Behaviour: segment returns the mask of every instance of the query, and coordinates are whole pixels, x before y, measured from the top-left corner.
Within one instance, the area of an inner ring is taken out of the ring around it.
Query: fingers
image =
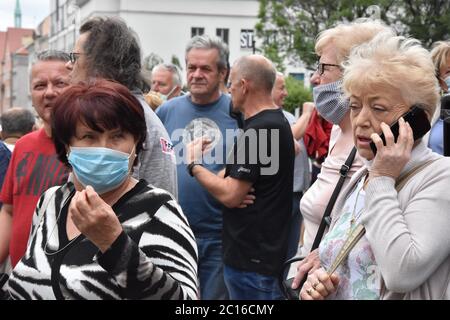
[[[248,206],[253,204],[254,202],[253,200],[249,199],[244,199],[240,205],[239,204],[238,208],[246,208]]]
[[[91,208],[90,204],[89,206],[88,198],[86,190],[81,190],[83,191],[78,192],[78,196],[74,204],[77,210],[82,214],[90,212]]]
[[[409,124],[402,118],[399,119],[399,135],[397,143],[401,148],[402,151],[407,151],[411,150],[414,143],[414,137],[413,132]]]
[[[297,272],[292,283],[292,289],[297,289],[299,286],[301,281],[310,269],[312,265],[312,264],[305,259],[305,260],[300,261],[297,267]]]
[[[336,288],[337,286],[338,285],[340,281],[339,276],[335,273],[333,273],[330,277],[330,278],[333,283]]]
[[[337,282],[333,282],[333,281],[327,272],[323,269],[319,269],[318,271],[317,269],[317,277],[321,285],[323,285],[325,289],[328,294],[332,294],[336,291],[336,287],[339,282],[339,279],[336,274],[333,274],[334,278]]]
[[[408,150],[412,150],[413,146],[415,142],[414,138],[414,134],[412,129],[409,123],[406,123],[407,127],[407,136],[408,134],[407,148]]]
[[[324,292],[323,286],[320,286],[320,283],[317,278],[315,274],[312,274],[308,276],[308,279],[303,286],[300,292],[300,298],[303,300],[324,300],[325,297],[329,294]],[[318,289],[320,290],[322,291],[318,291]]]
[[[394,145],[395,143],[395,139],[393,134],[390,128],[386,123],[382,122],[380,126],[381,126],[382,131],[386,142],[386,146],[389,147]]]
[[[249,203],[249,204],[253,203],[256,198],[255,195],[251,194],[247,194],[244,199],[244,201],[250,202]]]
[[[325,285],[325,284],[326,283],[321,281],[318,276],[320,271],[318,270],[319,271],[315,272],[309,276],[307,281],[312,289],[317,292],[320,296],[325,297],[329,295],[329,291],[328,291],[327,287],[332,289],[334,287]],[[328,277],[325,279],[328,280]]]
[[[306,113],[312,113],[312,110],[313,112],[315,105],[314,107],[314,103],[310,102],[304,102],[303,105],[303,112]]]
[[[85,219],[83,214],[80,210],[78,206],[82,201],[81,198],[81,192],[77,191],[73,197],[70,203],[69,207],[68,212],[77,228],[79,228],[79,226],[84,220]]]
[[[208,137],[202,136],[202,137],[198,139],[202,142],[203,146],[204,146],[208,145],[212,143],[212,140]]]
[[[88,205],[93,206],[91,207],[96,207],[102,204],[103,201],[98,194],[93,188],[92,186],[88,185],[85,189],[85,194]]]
[[[399,125],[399,135],[397,141],[397,143],[402,151],[404,151],[405,150],[408,143],[408,127],[406,123],[403,118],[402,116],[398,121]]]
[[[307,282],[308,285],[305,284],[304,289],[301,290],[300,296],[302,300],[324,300],[325,296],[322,295]]]
[[[303,260],[298,263],[297,268],[297,273],[295,276],[292,284],[292,288],[295,289],[300,285],[300,282],[304,277],[307,273],[312,273],[316,270],[320,268],[320,261],[318,253],[318,249],[315,249],[315,250],[309,253],[307,257]]]
[[[238,208],[245,208],[250,205],[254,204],[254,200],[250,199],[244,199],[240,205],[239,204]]]
[[[316,271],[308,276],[308,279],[301,290],[300,297],[305,300],[322,300],[332,294],[336,291],[339,280],[338,275],[334,274],[330,277],[326,271],[322,267]]]
[[[238,207],[239,208],[245,208],[249,205],[255,204],[254,203],[254,199],[255,201],[256,197],[254,194],[251,194],[256,190],[252,187],[249,191],[245,196],[241,203]]]
[[[202,145],[202,150],[204,153],[212,149],[212,140],[210,138],[206,137],[202,137],[201,141]]]
[[[370,136],[375,145],[377,149],[377,153],[379,152],[384,145],[382,140],[380,136],[378,134],[374,133],[372,133],[371,136]]]

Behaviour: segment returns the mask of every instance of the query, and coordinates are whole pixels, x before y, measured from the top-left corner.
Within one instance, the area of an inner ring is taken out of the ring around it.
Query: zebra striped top
[[[25,255],[14,269],[6,287],[12,299],[180,299],[197,299],[197,247],[193,233],[181,209],[172,196],[164,190],[148,186],[145,180],[141,180],[112,207],[123,227],[123,232],[106,252],[102,254],[95,245],[82,235],[69,241],[67,237],[66,226],[68,206],[75,190],[71,181],[60,187],[54,187],[45,192],[39,200],[33,220],[32,230]]]

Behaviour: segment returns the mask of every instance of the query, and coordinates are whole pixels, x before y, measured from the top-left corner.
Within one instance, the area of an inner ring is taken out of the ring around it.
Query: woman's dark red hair
[[[94,130],[100,132],[119,128],[132,135],[137,143],[136,148],[136,155],[142,150],[146,135],[146,126],[144,112],[140,103],[133,95],[128,88],[116,82],[105,80],[98,80],[90,84],[81,83],[70,87],[61,94],[56,100],[51,121],[52,137],[58,157],[63,163],[70,167],[67,158],[67,148],[70,144],[71,139],[76,135],[76,124],[80,122]]]

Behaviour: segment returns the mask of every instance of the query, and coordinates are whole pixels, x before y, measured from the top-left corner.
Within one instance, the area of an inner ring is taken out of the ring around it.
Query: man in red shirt
[[[6,260],[9,253],[13,268],[24,254],[26,250],[33,214],[39,198],[44,191],[53,186],[62,184],[67,180],[68,170],[57,158],[56,152],[51,137],[50,119],[52,107],[57,96],[65,90],[69,83],[69,72],[64,66],[70,60],[68,54],[57,51],[45,51],[37,54],[37,62],[32,65],[30,86],[33,106],[43,122],[43,128],[28,134],[19,139],[15,146],[4,182],[0,198],[3,203],[0,213],[0,265]]]

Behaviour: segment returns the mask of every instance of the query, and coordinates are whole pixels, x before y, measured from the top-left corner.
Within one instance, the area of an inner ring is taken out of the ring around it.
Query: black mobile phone
[[[409,111],[402,115],[405,121],[408,122],[412,129],[414,138],[414,141],[423,137],[431,128],[430,123],[426,114],[419,104],[414,104]],[[394,136],[394,139],[396,143],[399,133],[399,125],[398,120],[392,124],[390,128]],[[377,149],[374,142],[370,142],[370,146],[375,156]],[[380,135],[384,145],[386,144],[384,134]]]

